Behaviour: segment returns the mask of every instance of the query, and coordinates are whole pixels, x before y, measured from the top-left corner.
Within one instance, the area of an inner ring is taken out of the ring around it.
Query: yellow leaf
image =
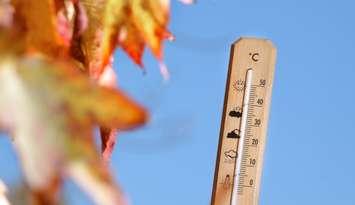
[[[108,0],[106,7],[105,13],[102,51],[103,67],[107,64],[117,44],[123,47],[123,48],[133,59],[137,64],[141,64],[141,58],[144,46],[144,44],[148,45],[156,57],[160,60],[162,59],[162,41],[171,35],[166,29],[169,19],[169,0]]]
[[[81,50],[82,50],[84,56],[83,63],[85,67],[89,72],[91,77],[95,79],[99,78],[98,69],[99,71],[102,64],[101,53],[103,29],[103,19],[105,4],[106,0],[83,0],[80,1],[85,9],[88,21],[87,29],[83,33],[80,39]]]

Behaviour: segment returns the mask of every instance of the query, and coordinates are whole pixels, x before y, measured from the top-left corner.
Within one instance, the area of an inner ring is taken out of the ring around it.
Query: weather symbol
[[[240,107],[236,107],[235,109],[229,112],[229,116],[234,117],[240,118],[242,115],[242,109]]]
[[[238,91],[239,92],[243,91],[245,86],[245,81],[240,79],[238,80],[237,81],[233,83],[233,86],[234,90]]]
[[[240,137],[240,131],[237,129],[236,129],[232,131],[227,134],[227,138],[239,139]]]
[[[229,189],[231,187],[232,183],[232,182],[231,178],[229,174],[227,174],[223,182],[223,188],[225,189]]]
[[[233,159],[237,158],[237,152],[234,150],[227,150],[229,151],[225,151],[224,154],[227,159]]]
[[[254,62],[258,62],[259,60],[259,53],[249,53],[249,56],[251,56],[251,58]]]

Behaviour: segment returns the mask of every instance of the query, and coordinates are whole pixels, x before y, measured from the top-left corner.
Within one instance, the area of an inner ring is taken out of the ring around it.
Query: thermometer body
[[[217,158],[211,205],[257,205],[259,196],[262,169],[268,119],[276,55],[276,50],[270,41],[261,39],[247,38],[241,38],[232,45],[225,99]]]

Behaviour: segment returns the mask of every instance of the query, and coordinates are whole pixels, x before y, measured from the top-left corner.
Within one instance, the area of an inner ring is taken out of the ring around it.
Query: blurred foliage
[[[117,46],[122,48],[136,64],[143,67],[142,58],[145,46],[149,47],[162,66],[163,74],[168,75],[163,62],[162,44],[164,39],[173,39],[172,35],[167,30],[170,0],[5,0],[0,0],[0,130],[9,134],[21,161],[26,184],[25,188],[18,188],[10,197],[21,195],[28,192],[30,197],[28,203],[42,205],[58,204],[60,200],[60,190],[65,176],[75,181],[92,199],[97,204],[110,205],[127,204],[120,189],[113,179],[107,165],[116,140],[116,130],[127,130],[135,128],[145,123],[148,117],[146,111],[116,87],[116,76],[113,70],[113,52]],[[102,144],[102,156],[95,145],[93,129],[100,125]],[[19,201],[15,204],[24,204],[26,201]]]

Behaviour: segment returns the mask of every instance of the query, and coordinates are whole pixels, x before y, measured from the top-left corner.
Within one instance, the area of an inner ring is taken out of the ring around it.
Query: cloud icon
[[[237,158],[237,152],[234,150],[229,150],[225,152],[224,153],[225,157],[229,159],[233,159]]]
[[[237,129],[236,129],[232,131],[227,134],[227,138],[239,139],[240,137],[240,131]]]

